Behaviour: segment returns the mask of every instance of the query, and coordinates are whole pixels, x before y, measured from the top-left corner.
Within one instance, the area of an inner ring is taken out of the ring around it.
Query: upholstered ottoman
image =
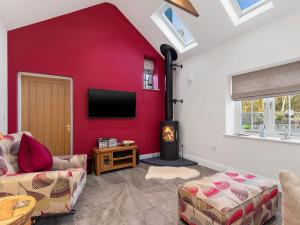
[[[178,190],[179,198],[179,205],[178,209],[180,218],[191,225],[261,225],[265,223],[275,215],[278,205],[278,186],[268,181],[250,174],[246,174],[234,171],[225,171],[227,172],[218,173],[210,177],[205,177],[201,179],[189,182],[179,186]]]

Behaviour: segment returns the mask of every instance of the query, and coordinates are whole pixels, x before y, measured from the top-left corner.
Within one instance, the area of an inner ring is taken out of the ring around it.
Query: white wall
[[[232,131],[232,123],[225,124],[234,118],[234,108],[230,96],[230,76],[280,64],[300,59],[300,31],[299,27],[300,17],[300,10],[272,23],[231,40],[209,51],[182,62],[184,67],[176,76],[175,97],[184,99],[184,104],[175,106],[177,119],[181,125],[181,138],[185,154],[199,160],[205,165],[222,168],[222,165],[253,172],[266,177],[277,179],[278,172],[283,169],[288,169],[300,174],[300,145],[294,144],[267,142],[259,140],[252,140],[223,136],[228,131]]]
[[[6,135],[7,131],[7,32],[5,28],[1,22],[0,23],[0,132],[5,133]]]

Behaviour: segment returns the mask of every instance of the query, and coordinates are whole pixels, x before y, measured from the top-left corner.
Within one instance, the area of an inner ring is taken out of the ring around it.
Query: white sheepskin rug
[[[148,170],[148,173],[146,174],[145,179],[151,179],[158,178],[167,180],[179,178],[184,179],[189,179],[197,177],[200,175],[199,171],[185,167],[162,167],[150,166]]]

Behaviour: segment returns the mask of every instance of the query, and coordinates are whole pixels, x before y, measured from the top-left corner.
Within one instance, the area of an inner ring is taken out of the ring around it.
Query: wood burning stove
[[[162,121],[160,125],[161,134],[160,135],[160,145],[161,149],[160,156],[162,160],[172,161],[173,160],[178,160],[179,156],[179,141],[178,136],[179,138],[178,131],[178,125],[179,125],[178,121]]]
[[[179,156],[179,137],[178,133],[179,125],[178,121],[173,121],[173,104],[179,100],[173,99],[173,69],[175,65],[172,62],[177,60],[177,53],[174,48],[165,44],[160,47],[161,51],[165,58],[165,67],[166,79],[165,102],[165,113],[166,121],[161,122],[160,130],[161,134],[160,147],[161,147],[160,154],[160,159],[168,161],[178,160]]]
[[[168,45],[162,44],[160,48],[162,54],[165,58],[165,73],[166,77],[165,100],[165,121],[162,121],[160,125],[160,157],[156,157],[144,159],[143,158],[142,162],[158,166],[186,166],[197,165],[196,162],[179,157],[179,121],[173,121],[173,104],[176,104],[178,102],[183,103],[183,100],[173,99],[173,70],[177,67],[183,68],[181,67],[183,66],[172,63],[177,60],[177,53],[174,48]]]

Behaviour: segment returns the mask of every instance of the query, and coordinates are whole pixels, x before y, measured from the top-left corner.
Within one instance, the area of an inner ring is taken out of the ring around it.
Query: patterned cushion
[[[16,172],[12,166],[4,157],[0,156],[0,176],[5,176],[15,174]]]
[[[21,141],[23,134],[25,134],[32,137],[32,134],[29,132],[18,132],[20,133],[15,133],[7,135],[8,136],[10,136],[13,140],[15,142]]]
[[[194,207],[203,213],[209,215],[221,223],[227,223],[231,224],[252,212],[277,196],[278,192],[277,186],[274,184],[261,178],[251,174],[241,173],[233,171],[228,171],[221,173],[217,173],[216,175],[185,183],[179,187],[179,194],[181,199]]]
[[[18,170],[19,172],[18,159],[18,155],[20,143],[22,137],[24,133],[28,135],[28,136],[32,136],[32,134],[28,132],[19,132],[21,133],[9,134],[4,136],[4,141],[6,141],[6,146],[5,150],[3,154],[5,154],[4,157],[5,158],[7,159],[17,172]],[[0,140],[0,149],[2,145]],[[8,141],[10,143],[7,145]],[[1,149],[0,151],[0,156],[1,154]]]
[[[13,146],[13,141],[9,139],[5,139],[1,141],[0,142],[0,156],[1,156],[10,162],[11,157],[10,156],[10,152],[12,144]]]
[[[5,140],[13,140],[13,137],[12,136],[8,134],[9,135],[5,135],[1,133],[0,134],[0,141]]]

